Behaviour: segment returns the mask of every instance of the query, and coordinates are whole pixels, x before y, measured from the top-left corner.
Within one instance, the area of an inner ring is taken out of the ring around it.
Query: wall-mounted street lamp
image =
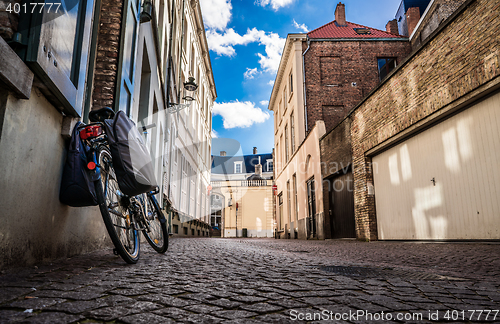
[[[182,98],[185,102],[184,104],[170,103],[168,105],[168,111],[171,113],[175,113],[180,111],[190,106],[191,102],[195,100],[193,96],[186,95]],[[198,86],[195,82],[195,78],[193,77],[189,77],[187,82],[184,82],[184,89],[187,91],[192,92],[197,90]]]
[[[151,21],[152,17],[153,9],[153,4],[151,0],[144,0],[142,7],[142,10],[140,14],[140,23],[143,23]]]

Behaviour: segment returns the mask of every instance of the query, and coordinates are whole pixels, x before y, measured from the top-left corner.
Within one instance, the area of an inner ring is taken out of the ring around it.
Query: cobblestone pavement
[[[346,240],[318,241],[196,238],[192,239],[172,239],[168,252],[164,255],[156,254],[144,243],[140,261],[135,265],[127,265],[109,250],[92,253],[35,267],[7,270],[0,275],[0,323],[11,322],[42,323],[104,322],[127,323],[166,323],[179,321],[189,323],[258,323],[319,322],[327,318],[333,322],[367,323],[392,321],[422,323],[437,319],[442,322],[462,322],[482,320],[500,322],[500,263],[500,245],[493,243],[446,243],[362,242]]]

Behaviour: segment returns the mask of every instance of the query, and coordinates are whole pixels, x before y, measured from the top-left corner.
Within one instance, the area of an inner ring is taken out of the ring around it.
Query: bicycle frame
[[[101,180],[101,171],[102,166],[98,164],[96,153],[98,152],[98,148],[102,145],[107,146],[109,150],[106,131],[105,133],[104,129],[105,129],[103,122],[95,122],[80,126],[79,129],[83,129],[88,126],[97,125],[101,126],[103,130],[102,134],[94,138],[82,140],[86,143],[86,149],[87,161],[91,161],[94,162],[95,168],[91,169],[87,167],[87,171],[89,174],[91,181],[96,181]],[[135,214],[140,214],[141,222],[149,233],[150,229],[148,223],[145,219],[144,214],[145,210],[141,210],[143,211]],[[154,200],[157,205],[158,203],[154,195],[159,193],[159,186],[153,191],[147,192],[146,195]],[[131,204],[136,197],[129,197],[124,195],[124,198],[126,198],[127,204]],[[162,213],[158,216],[161,223],[166,223],[166,219]],[[134,221],[134,226],[137,230],[138,225],[134,215],[133,219]],[[156,125],[149,125],[142,128],[150,128]],[[145,201],[143,205],[147,205]]]

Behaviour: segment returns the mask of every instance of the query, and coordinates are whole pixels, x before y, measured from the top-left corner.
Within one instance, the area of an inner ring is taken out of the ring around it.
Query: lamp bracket
[[[192,103],[188,103],[180,104],[172,103],[168,105],[168,107],[167,111],[170,113],[175,113],[180,111],[184,109],[189,107],[191,104]]]

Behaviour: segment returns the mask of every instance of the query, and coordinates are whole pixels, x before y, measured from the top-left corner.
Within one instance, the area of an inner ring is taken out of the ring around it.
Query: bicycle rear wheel
[[[163,215],[156,199],[154,196],[147,195],[147,200],[145,211],[145,220],[149,228],[149,233],[147,227],[143,232],[145,237],[148,242],[156,252],[161,253],[165,253],[168,248],[168,232],[164,215]]]
[[[135,264],[139,258],[140,241],[138,231],[135,229],[130,208],[124,204],[130,199],[123,195],[120,191],[114,170],[112,164],[112,158],[110,153],[105,147],[97,152],[97,159],[101,174],[101,180],[95,182],[96,194],[103,220],[110,237],[118,253],[124,261],[130,264]]]

